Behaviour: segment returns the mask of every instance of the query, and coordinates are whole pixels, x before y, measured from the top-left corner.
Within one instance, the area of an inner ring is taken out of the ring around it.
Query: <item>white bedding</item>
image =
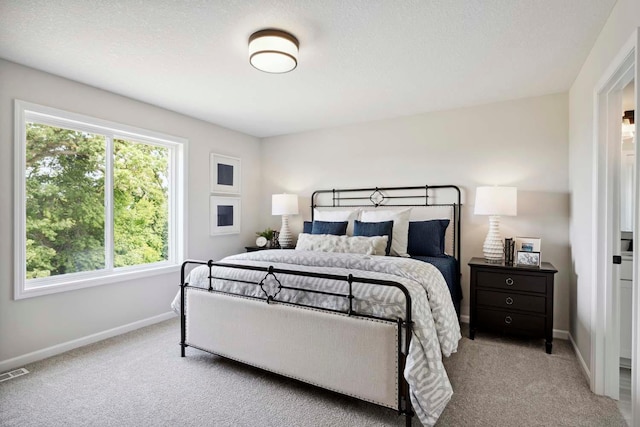
[[[457,316],[445,280],[435,266],[423,262],[405,258],[292,250],[268,250],[237,255],[225,258],[220,262],[236,264],[266,266],[272,265],[277,268],[305,271],[312,271],[345,276],[349,274],[359,277],[394,281],[406,286],[412,298],[413,335],[406,361],[404,375],[410,387],[412,406],[421,422],[426,426],[433,426],[453,394],[452,388],[442,362],[442,355],[448,356],[457,350],[458,341],[461,337]],[[354,283],[353,288],[354,299],[353,308],[357,313],[374,315],[387,318],[405,318],[404,297],[399,290],[385,286]],[[349,306],[345,299],[284,289],[278,295],[278,300],[343,310]],[[277,274],[280,281],[286,280],[286,285],[311,289],[320,289],[330,292],[345,293],[345,283],[298,276],[284,276]],[[235,293],[264,297],[262,290],[255,285],[219,280],[214,280],[213,287]],[[213,267],[214,276],[259,281],[266,273],[261,272]],[[204,266],[193,269],[188,280],[190,285],[209,288],[208,267]],[[180,311],[180,292],[171,304],[176,313]],[[272,283],[265,286],[270,294],[274,293]]]

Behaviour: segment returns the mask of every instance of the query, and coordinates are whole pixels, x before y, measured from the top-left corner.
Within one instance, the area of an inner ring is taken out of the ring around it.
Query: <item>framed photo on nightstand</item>
[[[517,266],[522,267],[534,267],[539,268],[541,260],[540,259],[540,252],[522,251],[518,251],[516,261]]]
[[[515,237],[515,250],[525,252],[541,252],[541,239],[534,237]]]

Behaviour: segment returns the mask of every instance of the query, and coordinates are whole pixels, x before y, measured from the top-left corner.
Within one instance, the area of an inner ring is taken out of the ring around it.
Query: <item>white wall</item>
[[[594,94],[595,86],[613,59],[640,23],[640,3],[636,0],[618,0],[572,87],[569,95],[570,117],[570,169],[571,207],[570,239],[572,248],[571,299],[571,320],[570,331],[587,366],[590,364],[591,336],[591,293],[595,285],[592,273],[592,252],[593,248],[592,231],[594,218],[592,209],[593,195],[594,152],[593,147]]]
[[[157,276],[143,280],[125,282],[16,301],[13,300],[13,144],[13,102],[14,98],[181,137],[189,139],[188,178],[188,238],[187,257],[202,259],[217,258],[242,251],[244,245],[252,241],[258,228],[257,212],[260,171],[259,143],[256,138],[78,83],[2,60],[0,61],[0,367],[11,368],[5,362],[10,359],[169,312],[169,305],[178,288],[179,273]],[[209,152],[215,152],[242,158],[242,234],[213,238],[209,236]]]
[[[303,218],[309,219],[310,194],[316,189],[437,184],[454,184],[461,187],[465,196],[462,221],[463,295],[462,314],[468,314],[469,294],[469,271],[467,263],[472,256],[482,256],[482,244],[488,228],[488,218],[472,215],[476,185],[513,185],[519,187],[518,217],[502,217],[502,235],[507,236],[538,236],[542,238],[542,259],[554,264],[559,271],[556,277],[554,327],[563,331],[569,328],[569,275],[571,270],[568,232],[569,216],[568,171],[568,102],[567,93],[544,96],[441,112],[437,112],[263,139],[261,143],[263,160],[262,225],[279,228],[279,217],[270,216],[270,194],[286,191],[299,194],[302,214],[292,218],[291,225],[295,233],[301,231]]]

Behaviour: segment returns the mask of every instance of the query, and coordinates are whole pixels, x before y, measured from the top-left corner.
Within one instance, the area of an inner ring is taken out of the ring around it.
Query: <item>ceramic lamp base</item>
[[[294,247],[293,242],[293,236],[289,228],[288,215],[282,215],[282,226],[278,238],[279,244],[282,249],[290,249]]]
[[[486,260],[491,263],[500,263],[504,258],[504,249],[502,240],[499,229],[499,216],[489,216],[489,229],[483,245],[483,253]]]

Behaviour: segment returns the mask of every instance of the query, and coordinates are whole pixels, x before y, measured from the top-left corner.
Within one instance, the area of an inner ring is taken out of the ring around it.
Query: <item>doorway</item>
[[[634,256],[633,249],[634,227],[634,194],[636,145],[635,124],[635,80],[633,78],[622,90],[621,97],[622,111],[621,130],[620,185],[620,214],[621,252],[620,279],[618,283],[619,343],[619,393],[618,406],[626,421],[631,424],[632,333],[632,306],[634,285],[633,278],[633,270]]]
[[[636,363],[639,343],[638,312],[639,302],[637,257],[627,264],[625,272],[621,271],[621,259],[624,236],[631,245],[624,248],[637,255],[639,247],[637,239],[629,238],[636,229],[640,232],[640,213],[638,209],[638,174],[633,174],[626,189],[627,195],[631,195],[631,205],[624,208],[620,205],[624,195],[622,183],[624,157],[622,147],[623,95],[631,83],[640,81],[637,66],[638,31],[636,31],[615,60],[596,88],[595,129],[594,148],[595,158],[594,204],[595,218],[593,234],[594,247],[593,251],[594,281],[592,297],[591,350],[591,388],[595,393],[607,395],[617,400],[621,397],[629,402],[627,416],[629,424],[633,425],[633,419],[640,419],[640,403],[638,399],[640,380]],[[626,319],[621,319],[621,300],[630,301],[630,338],[621,334],[621,326],[629,326]],[[620,359],[625,350],[620,348],[624,339],[629,346],[628,371],[621,370]],[[621,286],[621,274],[634,285],[624,291]],[[634,85],[632,92],[634,109],[638,99],[638,85]],[[627,377],[629,387],[621,390],[621,374],[624,381]],[[633,167],[638,170],[638,156],[633,155]],[[629,222],[631,226],[625,223],[625,213]]]

